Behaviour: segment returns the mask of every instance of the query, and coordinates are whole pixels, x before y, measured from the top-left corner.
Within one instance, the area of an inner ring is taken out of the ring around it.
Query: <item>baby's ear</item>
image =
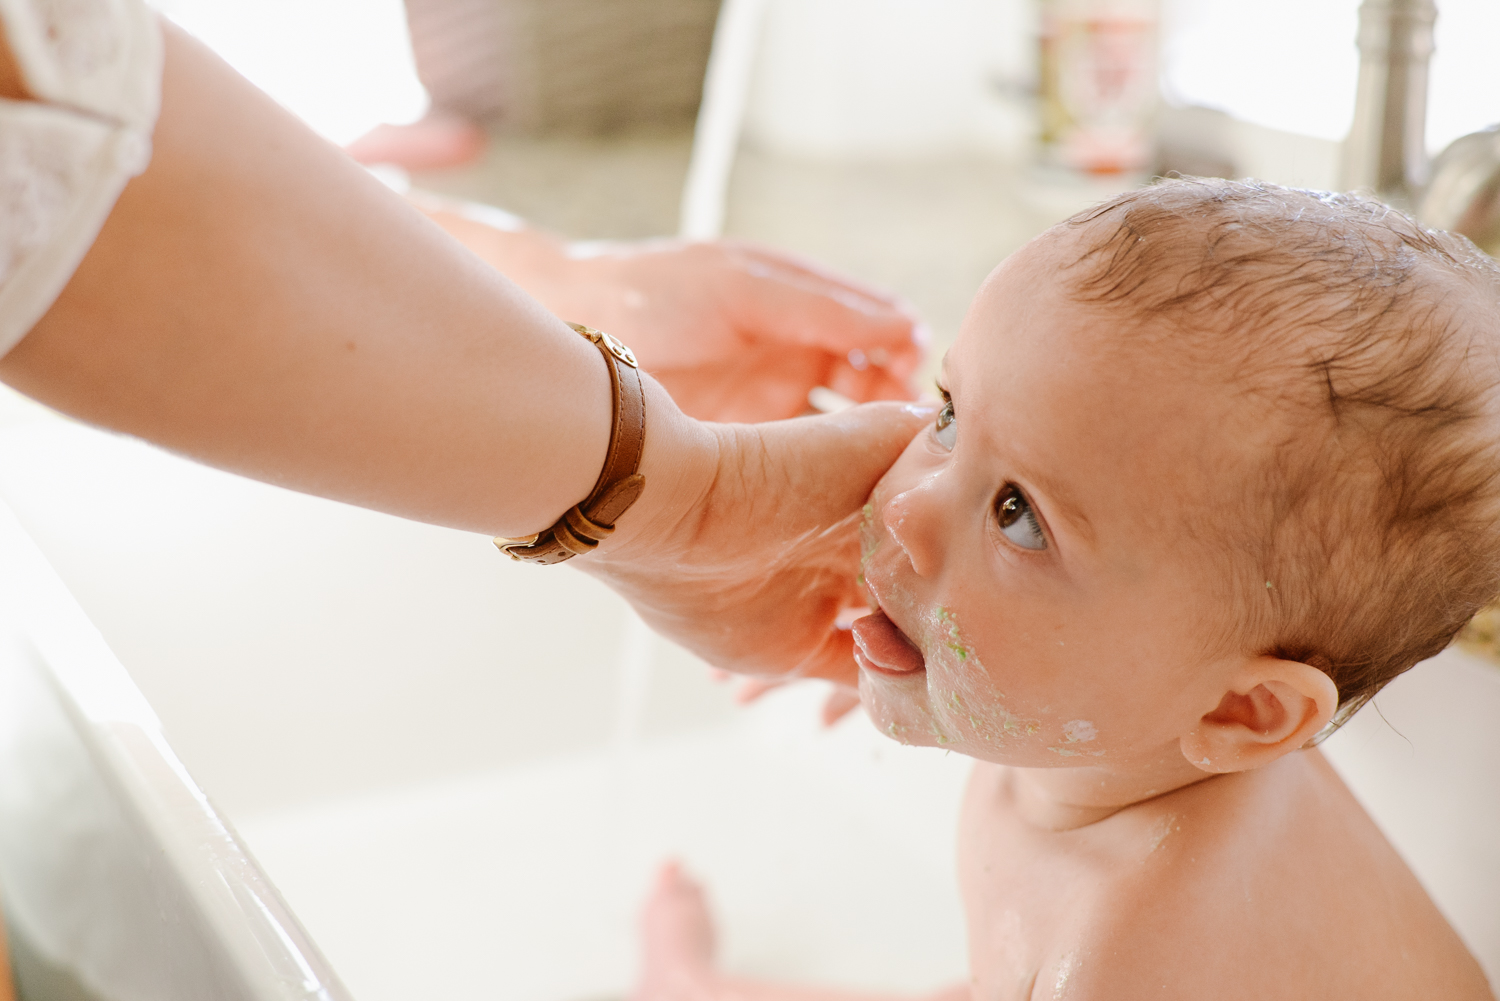
[[[1338,692],[1332,680],[1323,670],[1309,664],[1266,656],[1251,659],[1215,708],[1200,718],[1196,727],[1181,738],[1181,750],[1188,761],[1204,771],[1219,773],[1248,770],[1265,765],[1302,746],[1327,724],[1338,706]]]

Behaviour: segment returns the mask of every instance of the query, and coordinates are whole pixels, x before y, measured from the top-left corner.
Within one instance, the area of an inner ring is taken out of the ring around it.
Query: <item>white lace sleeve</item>
[[[161,36],[155,16],[138,0],[0,0],[0,21],[34,102],[0,101],[0,356],[9,351],[50,307],[93,242],[126,182],[145,168],[150,158],[150,138],[158,112],[161,74]]]

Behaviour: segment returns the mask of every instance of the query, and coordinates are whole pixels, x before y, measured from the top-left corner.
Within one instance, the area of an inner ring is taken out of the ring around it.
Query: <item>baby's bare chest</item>
[[[1002,777],[989,766],[977,767],[961,819],[958,862],[960,884],[965,906],[974,997],[994,1001],[1062,996],[1085,961],[1098,961],[1094,939],[1101,914],[1131,892],[1131,885],[1150,879],[1154,841],[1164,844],[1174,835],[1172,818],[1162,817],[1160,833],[1127,831],[1119,838],[1101,837],[1101,832],[1037,832],[1007,810],[996,788]]]

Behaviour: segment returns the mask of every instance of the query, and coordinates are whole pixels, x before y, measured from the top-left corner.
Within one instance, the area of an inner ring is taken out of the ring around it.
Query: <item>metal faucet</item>
[[[1362,0],[1358,40],[1361,59],[1354,120],[1342,151],[1341,188],[1371,190],[1391,204],[1410,209],[1427,226],[1462,233],[1491,255],[1500,256],[1500,124],[1457,139],[1429,164],[1425,142],[1428,65],[1433,49],[1433,26],[1437,14],[1435,0]]]
[[[1363,0],[1359,12],[1358,45],[1361,57],[1354,119],[1342,153],[1341,188],[1374,190],[1383,200],[1408,208],[1427,181],[1428,163],[1425,142],[1428,64],[1433,48],[1433,26],[1437,14],[1435,0]]]

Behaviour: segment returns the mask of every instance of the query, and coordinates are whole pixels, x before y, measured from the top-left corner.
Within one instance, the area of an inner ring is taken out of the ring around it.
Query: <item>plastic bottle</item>
[[[1158,0],[1040,0],[1039,72],[1040,138],[1043,161],[1080,172],[1099,175],[1130,173],[1147,169],[1153,164],[1155,120],[1161,100],[1158,80],[1160,17]]]

